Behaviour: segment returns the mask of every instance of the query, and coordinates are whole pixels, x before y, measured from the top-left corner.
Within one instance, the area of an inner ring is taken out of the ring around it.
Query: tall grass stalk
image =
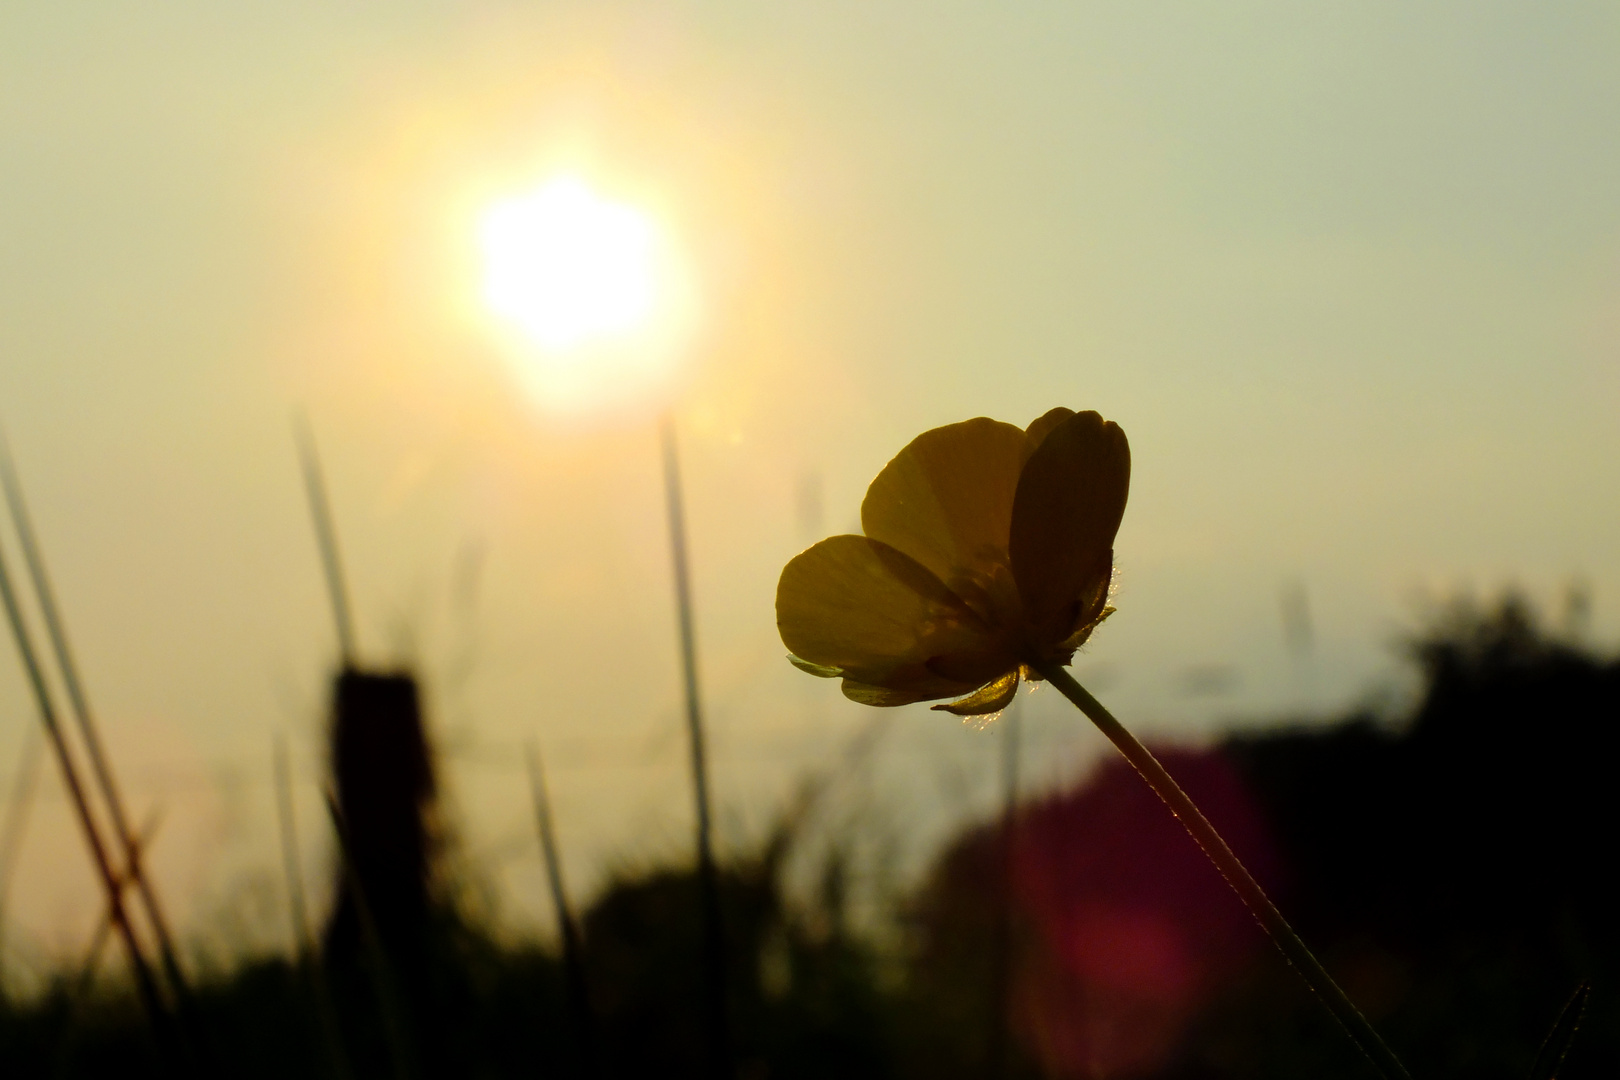
[[[86,998],[90,991],[106,945],[114,930],[115,922],[111,911],[106,911],[86,949],[75,991],[78,999]],[[136,839],[137,851],[144,851],[152,842],[161,823],[161,811],[155,807],[142,826],[140,834]],[[127,875],[119,879],[120,890],[126,888],[132,883]]]
[[[355,667],[357,660],[356,634],[334,521],[320,460],[311,427],[306,416],[299,411],[294,417],[294,429],[311,516],[333,613],[342,666],[346,669]]]
[[[702,720],[684,507],[674,419],[666,414],[661,427],[663,464],[677,610],[678,632],[690,746],[690,759],[696,814],[696,841],[704,949],[703,957],[706,997],[705,1017],[712,1075],[728,1080],[732,1073],[724,933],[717,869],[712,851],[711,814],[704,730]]]
[[[73,716],[124,858],[124,880],[134,886],[157,944],[164,972],[194,1041],[198,1038],[190,985],[179,962],[166,915],[141,861],[142,844],[126,814],[120,790],[98,732],[80,673],[71,648],[8,444],[0,436],[0,480],[44,621]]]
[[[561,940],[569,1000],[576,1024],[584,1074],[589,1077],[599,1076],[600,1068],[597,1058],[597,1021],[590,999],[580,932],[563,883],[559,851],[555,836],[549,794],[537,745],[532,740],[527,748],[527,763],[538,833]]]
[[[296,959],[302,964],[311,954],[312,937],[303,882],[295,813],[293,802],[290,761],[285,736],[278,736],[273,743],[273,763],[278,823]]]
[[[1556,1080],[1585,1014],[1591,995],[1591,984],[1583,981],[1576,989],[1563,1008],[1552,1030],[1543,1043],[1531,1068],[1528,1080]]]
[[[123,901],[121,885],[95,819],[77,765],[61,725],[18,600],[4,556],[0,550],[0,596],[44,729],[57,759],[64,783],[87,843],[97,875],[106,893],[109,909],[125,949],[135,979],[138,994],[170,1070],[194,1071],[194,1064],[150,968]]]
[[[1300,938],[1219,833],[1153,755],[1113,715],[1058,664],[1046,663],[1035,665],[1040,674],[1095,723],[1173,813],[1235,891],[1280,950],[1351,1038],[1386,1080],[1411,1080],[1407,1070]]]
[[[10,894],[23,838],[38,788],[39,767],[43,749],[37,733],[31,727],[25,730],[23,745],[8,795],[4,820],[0,825],[0,999],[3,999],[5,983],[6,933],[8,922]]]

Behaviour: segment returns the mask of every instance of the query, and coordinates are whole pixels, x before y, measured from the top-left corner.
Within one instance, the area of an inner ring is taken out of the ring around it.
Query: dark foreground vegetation
[[[1574,1080],[1620,1073],[1620,947],[1614,763],[1620,712],[1620,662],[1540,631],[1524,606],[1510,602],[1486,613],[1457,612],[1412,646],[1426,682],[1413,714],[1398,720],[1353,714],[1336,723],[1232,738],[1213,751],[1165,751],[1164,761],[1269,887],[1297,927],[1419,1077],[1523,1078],[1563,1003],[1581,980],[1593,983],[1591,1005],[1562,1076]],[[850,930],[834,864],[813,901],[788,902],[782,880],[795,835],[791,824],[722,874],[734,1074],[745,1078],[874,1077],[1367,1077],[1373,1074],[1274,951],[1177,824],[1124,766],[1107,764],[1081,788],[1022,806],[1011,823],[992,822],[959,836],[893,917],[898,932],[878,939]],[[375,912],[340,907],[318,962],[260,961],[197,990],[190,1017],[198,1075],[255,1077],[713,1077],[702,1036],[700,897],[695,874],[672,868],[617,882],[581,918],[590,1011],[582,1014],[556,955],[499,943],[438,905],[391,925],[385,896]],[[0,1004],[0,1073],[10,1076],[130,1078],[185,1075],[160,1061],[133,997],[77,998],[67,981],[39,1001]],[[432,788],[417,772],[411,799]]]

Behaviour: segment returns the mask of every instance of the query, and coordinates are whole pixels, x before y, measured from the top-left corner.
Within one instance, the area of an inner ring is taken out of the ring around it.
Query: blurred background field
[[[758,847],[729,853],[722,872],[735,1069],[741,1076],[983,1077],[987,1076],[1360,1077],[1371,1073],[1176,823],[1123,762],[1106,761],[1077,787],[1028,798],[953,835],[915,883],[884,872],[896,837],[847,787],[885,735],[874,728],[837,769],[809,779]],[[1227,738],[1206,749],[1160,747],[1163,758],[1420,1076],[1522,1077],[1570,991],[1586,980],[1596,988],[1564,1077],[1606,1076],[1620,1057],[1616,888],[1606,863],[1616,818],[1606,783],[1620,698],[1620,663],[1541,628],[1520,600],[1485,609],[1458,608],[1409,643],[1424,689],[1415,706],[1388,715],[1366,712]],[[687,860],[620,868],[586,905],[581,922],[589,1012],[581,1018],[557,949],[500,936],[466,893],[478,876],[445,859],[431,877],[434,912],[412,935],[388,938],[395,1006],[380,996],[373,972],[334,923],[321,961],[293,961],[291,947],[237,951],[230,963],[204,968],[196,1012],[205,1053],[232,1075],[715,1076],[702,1039],[699,885]],[[0,1053],[29,1075],[170,1075],[124,982],[92,983],[63,968],[43,995],[7,1002],[0,1016]],[[1016,712],[985,738],[1004,752],[1016,736]],[[389,1033],[390,1007],[409,1017],[403,1039]]]
[[[876,717],[783,663],[770,603],[781,564],[819,536],[854,528],[861,492],[887,458],[921,429],[982,413],[1022,424],[1056,404],[1098,409],[1130,433],[1137,469],[1119,544],[1119,612],[1075,663],[1077,676],[1155,745],[1234,748],[1237,771],[1269,769],[1244,739],[1288,721],[1311,731],[1363,712],[1389,723],[1416,714],[1427,684],[1395,645],[1443,624],[1451,599],[1522,590],[1542,620],[1539,641],[1607,663],[1620,631],[1620,306],[1620,17],[1603,4],[1449,3],[1310,11],[1258,0],[1219,7],[711,3],[402,4],[387,8],[5,5],[0,22],[0,408],[107,744],[189,963],[230,1008],[303,1008],[271,961],[290,949],[271,757],[287,742],[312,912],[329,908],[334,856],[321,805],[334,642],[287,416],[300,405],[318,432],[365,660],[421,677],[462,947],[544,1033],[566,1013],[522,753],[536,739],[546,759],[566,879],[582,908],[687,866],[692,826],[655,418],[670,408],[681,430],[719,851],[734,885],[789,921],[760,956],[808,949],[840,1017],[794,992],[751,1033],[836,1030],[863,1047],[909,1045],[922,1016],[984,1015],[981,1006],[919,1001],[903,921],[1002,809],[1001,740],[915,707]],[[675,364],[657,380],[603,379],[581,398],[550,397],[479,294],[477,225],[488,208],[562,174],[649,212],[683,254],[693,289]],[[104,907],[53,768],[44,762],[7,879],[0,975],[24,1042],[120,1028],[120,961],[110,949],[96,984],[115,997],[64,1026],[53,1008],[97,932]],[[1105,742],[1053,694],[1021,701],[1020,785],[1034,806],[1106,776]],[[0,662],[0,799],[25,789],[35,710],[20,669]],[[1548,1024],[1578,962],[1562,959],[1500,1025],[1508,1058]],[[1473,1069],[1405,999],[1391,1015],[1432,1076]],[[813,777],[832,779],[780,866],[756,869]],[[1305,856],[1278,838],[1281,888]],[[1602,865],[1607,851],[1577,848],[1572,866]]]

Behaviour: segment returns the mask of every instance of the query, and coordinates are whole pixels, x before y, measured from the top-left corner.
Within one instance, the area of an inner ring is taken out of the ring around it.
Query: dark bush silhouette
[[[1511,601],[1487,612],[1454,611],[1410,646],[1426,682],[1408,717],[1361,716],[1230,738],[1211,751],[1165,750],[1163,758],[1264,881],[1301,932],[1421,1078],[1522,1078],[1576,982],[1591,979],[1596,991],[1562,1078],[1611,1077],[1620,1065],[1620,896],[1611,882],[1617,824],[1609,773],[1620,706],[1620,663],[1540,631],[1525,605]],[[900,911],[905,947],[896,955],[846,932],[835,860],[818,908],[788,903],[780,883],[794,828],[785,825],[754,854],[734,859],[721,873],[738,1072],[743,1077],[956,1077],[1365,1078],[1373,1075],[1162,806],[1122,764],[1107,760],[1083,787],[1024,806],[1009,838],[999,822],[965,831]],[[559,962],[541,949],[499,942],[461,917],[432,884],[431,758],[338,749],[333,758],[340,780],[352,761],[374,804],[345,810],[356,823],[377,812],[375,851],[394,852],[370,871],[389,961],[403,973],[418,1076],[585,1076]],[[667,866],[613,881],[583,914],[586,962],[607,1077],[700,1075],[701,931],[695,874]],[[163,1076],[133,999],[116,996],[75,1003],[66,976],[58,990],[23,1008],[0,1000],[0,1058],[7,1076]],[[307,979],[283,961],[263,961],[198,989],[200,1014],[238,1076],[332,1076]],[[330,927],[328,965],[344,1045],[357,1077],[397,1075],[373,983],[340,907]]]
[[[721,889],[735,1035],[733,1054],[744,1076],[804,1078],[835,1076],[856,1079],[891,1075],[886,1021],[889,1007],[877,983],[873,950],[842,932],[842,912],[833,911],[813,920],[787,906],[780,891],[780,869],[792,837],[780,830],[758,856],[735,863],[721,874]],[[701,1025],[701,926],[696,875],[665,870],[619,881],[592,906],[584,920],[588,972],[613,1076],[707,1076]]]
[[[1524,603],[1510,599],[1491,612],[1456,609],[1410,646],[1426,682],[1414,714],[1395,724],[1367,717],[1229,739],[1209,753],[1164,752],[1164,761],[1270,889],[1291,921],[1420,1077],[1523,1077],[1565,1000],[1581,980],[1593,980],[1595,995],[1563,1076],[1612,1075],[1620,1062],[1620,888],[1615,883],[1616,785],[1611,775],[1620,710],[1620,664],[1541,633]],[[1010,862],[1015,974],[1006,1018],[1030,1068],[1051,1076],[1368,1077],[1375,1075],[1240,909],[1188,837],[1122,763],[1108,762],[1084,788],[1025,809],[1015,829]],[[954,1043],[932,1045],[931,1076],[983,1076],[983,1046],[995,1021],[988,950],[1008,857],[1002,830],[985,826],[950,849],[919,901],[918,956],[912,984]]]
[[[1523,1077],[1562,1004],[1580,980],[1592,980],[1596,992],[1563,1076],[1613,1075],[1620,1063],[1620,878],[1616,871],[1615,753],[1620,715],[1620,666],[1539,631],[1526,604],[1511,598],[1489,613],[1459,608],[1410,646],[1425,678],[1425,693],[1412,717],[1393,729],[1364,716],[1330,729],[1230,740],[1223,750],[1248,780],[1276,834],[1292,884],[1284,898],[1301,932],[1316,945],[1419,1075]],[[1251,1004],[1236,998],[1197,1050],[1208,1061],[1249,1059],[1277,1053],[1288,1043],[1272,1029],[1284,1017],[1306,1026],[1298,1004],[1287,1010],[1273,974],[1256,983]],[[1266,1024],[1236,1025],[1230,1018],[1246,1009]],[[1320,1075],[1356,1073],[1322,1063]]]

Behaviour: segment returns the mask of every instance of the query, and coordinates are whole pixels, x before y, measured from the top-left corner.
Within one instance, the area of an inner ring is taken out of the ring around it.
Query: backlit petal
[[[956,695],[976,687],[929,669],[929,662],[944,657],[956,661],[997,651],[997,643],[988,636],[978,618],[926,568],[889,546],[866,537],[847,535],[826,539],[789,561],[780,578],[776,603],[778,627],[785,645],[800,662],[838,671],[852,682],[891,689],[912,701]]]
[[[1061,406],[1050,410],[1034,421],[1026,428],[1023,458],[1026,461],[1052,431],[1064,421],[1075,415],[1073,410]]]
[[[842,669],[837,667],[815,664],[790,654],[787,658],[791,664],[800,670],[820,678],[837,678],[842,676]]]
[[[1065,640],[1061,644],[1061,649],[1072,652],[1082,647],[1099,625],[1115,612],[1115,607],[1105,607],[1094,619],[1084,619],[1076,630]]]
[[[1058,643],[1101,611],[1112,569],[1112,548],[1128,496],[1130,461],[1128,444],[1122,429],[1091,411],[1066,417],[1049,430],[1025,463],[1017,488],[1009,540],[1011,566],[1031,624]]]
[[[1019,683],[1019,673],[1016,669],[982,687],[967,697],[957,701],[935,705],[933,709],[952,713],[959,716],[983,716],[998,713],[1008,707],[1014,699]]]
[[[1026,434],[1012,425],[982,417],[926,431],[911,442],[886,466],[870,486],[862,506],[862,527],[867,535],[906,553],[952,588],[965,576],[986,578],[1004,563]]]
[[[846,697],[861,704],[880,707],[895,707],[933,699],[943,696],[954,696],[960,689],[941,695],[936,688],[921,686],[907,686],[899,687],[881,686],[846,678],[842,684],[842,691]]]

